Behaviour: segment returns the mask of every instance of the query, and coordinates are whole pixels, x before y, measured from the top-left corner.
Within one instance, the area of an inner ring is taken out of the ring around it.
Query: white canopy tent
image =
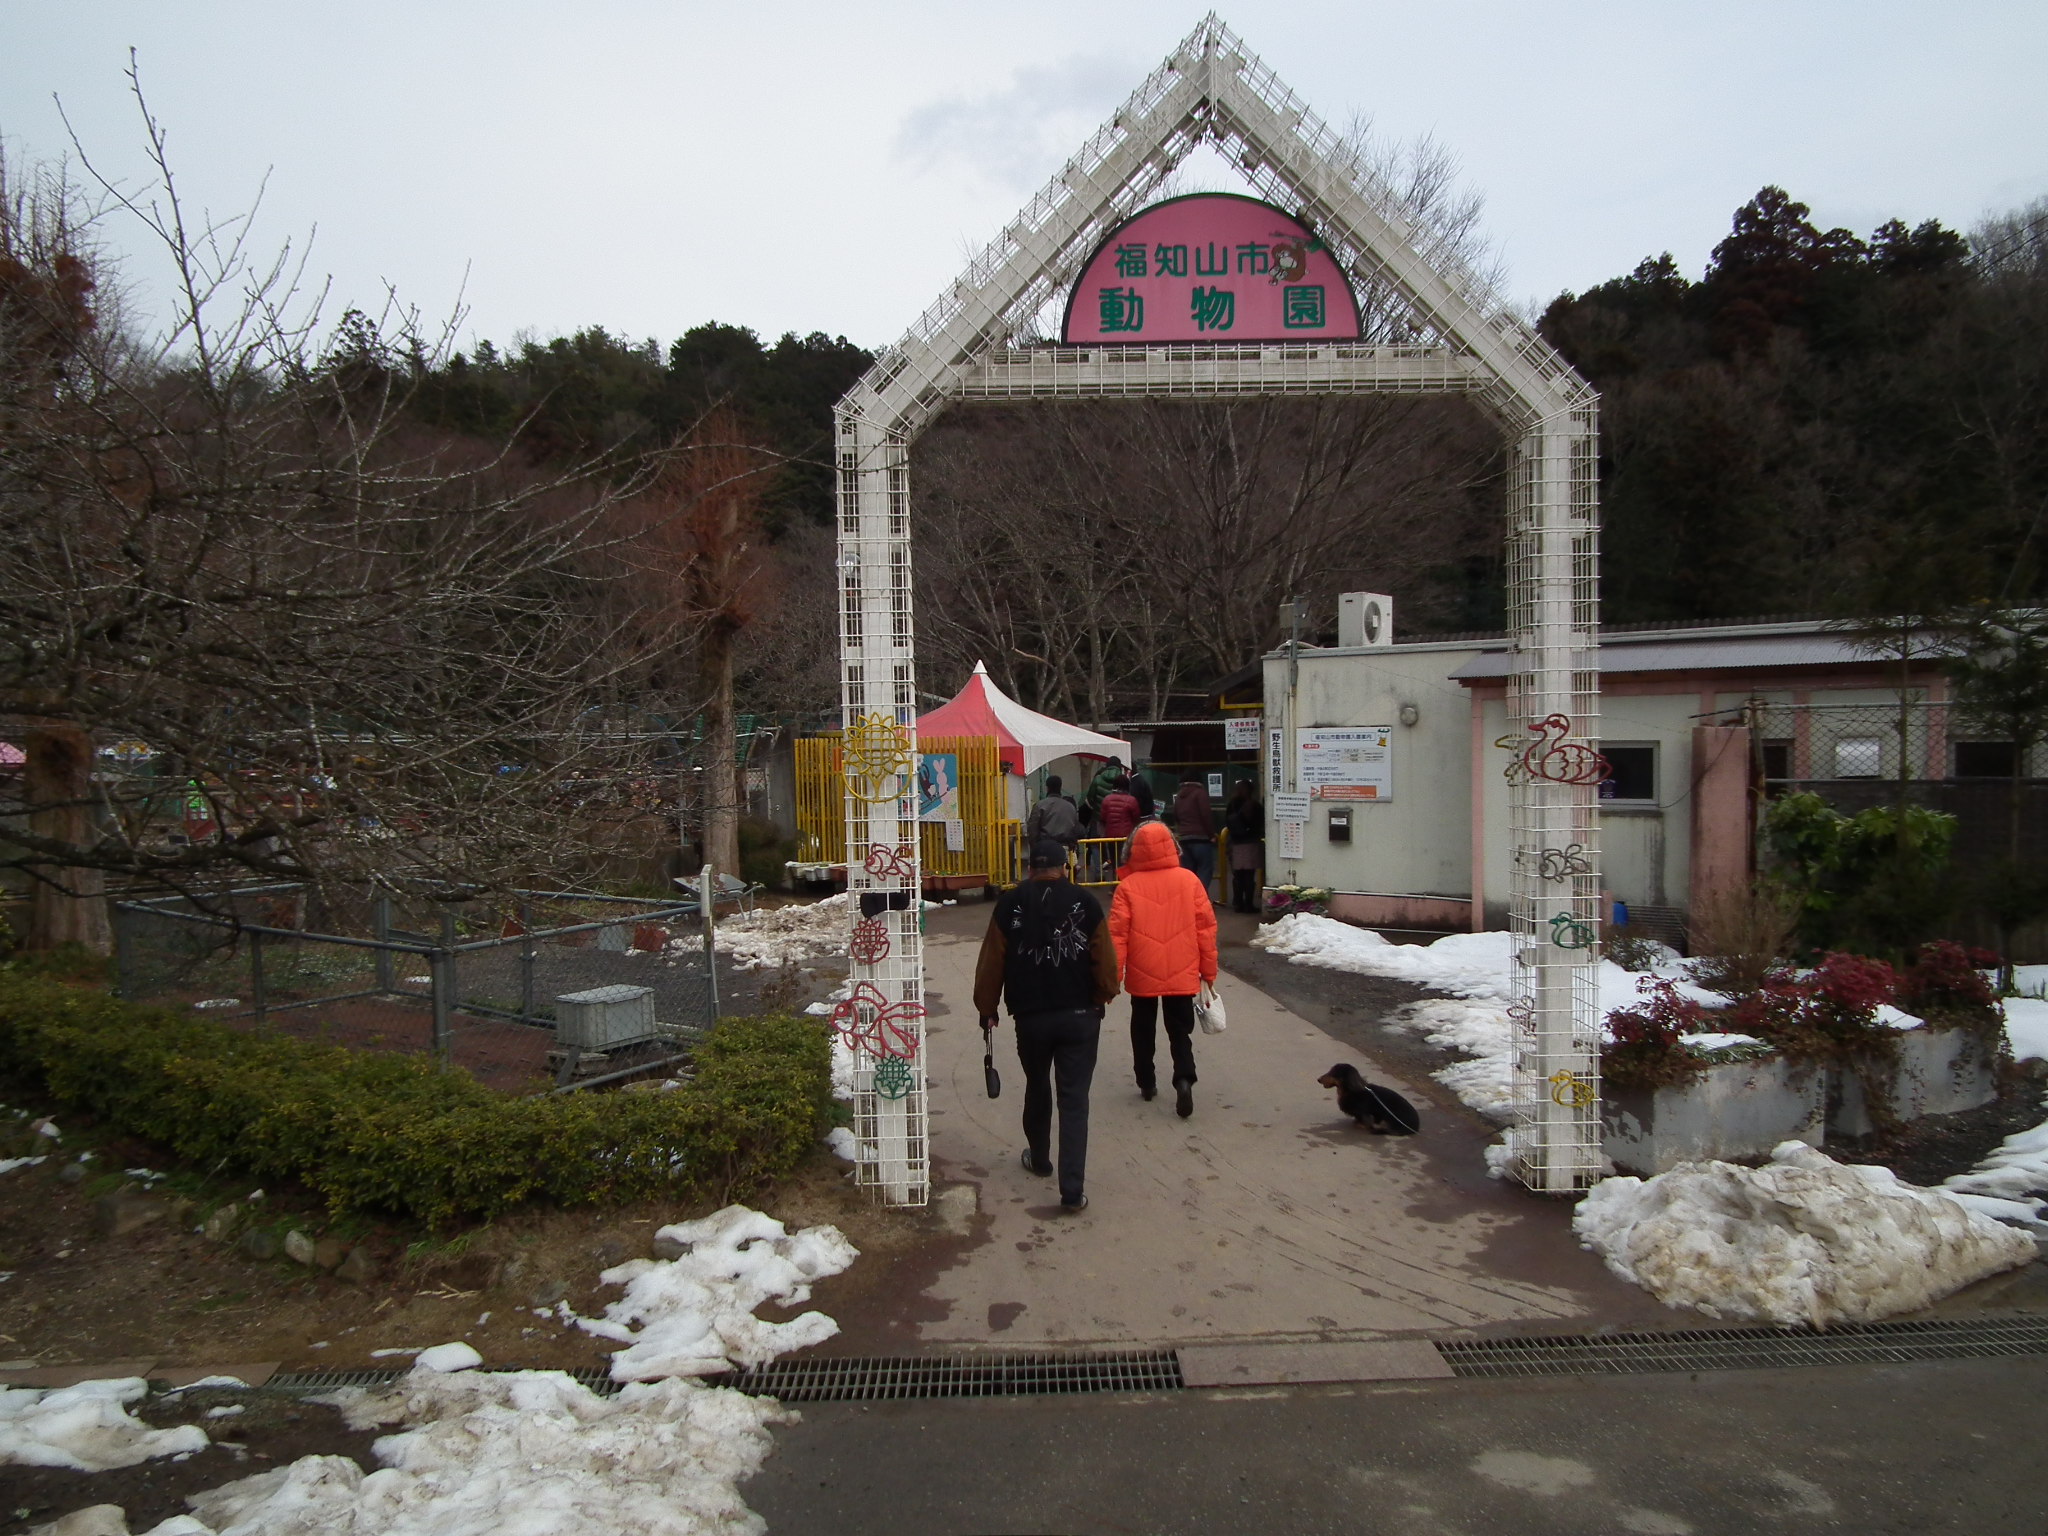
[[[951,701],[921,715],[916,725],[920,739],[936,736],[993,736],[1002,744],[1006,764],[1013,775],[1028,775],[1068,755],[1111,759],[1130,767],[1134,758],[1129,742],[1055,719],[1022,706],[992,683],[984,663],[978,661],[968,682]]]

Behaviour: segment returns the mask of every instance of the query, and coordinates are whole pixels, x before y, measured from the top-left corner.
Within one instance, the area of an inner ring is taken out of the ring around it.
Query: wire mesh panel
[[[513,907],[416,895],[319,896],[298,887],[264,887],[205,899],[116,903],[114,911],[118,984],[123,997],[193,1007],[237,1028],[283,1033],[351,1048],[428,1056],[505,1092],[539,1092],[671,1062],[707,1029],[717,1014],[714,979],[697,934],[678,908],[596,897],[539,897]],[[560,1001],[595,988],[643,994],[645,1025],[591,1042],[558,1039]],[[322,919],[361,926],[356,934],[321,932],[297,925],[310,909]]]

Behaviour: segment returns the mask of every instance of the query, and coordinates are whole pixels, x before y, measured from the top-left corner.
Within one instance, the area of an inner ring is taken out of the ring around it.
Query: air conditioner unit
[[[1354,592],[1339,594],[1338,642],[1339,648],[1367,648],[1389,646],[1393,641],[1393,605],[1391,596],[1377,593]]]
[[[656,1032],[652,987],[627,985],[610,985],[555,997],[557,1046],[597,1052],[653,1037]]]

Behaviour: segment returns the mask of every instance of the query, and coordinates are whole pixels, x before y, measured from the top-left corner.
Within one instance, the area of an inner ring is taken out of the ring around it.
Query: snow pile
[[[1942,1188],[1987,1214],[2032,1225],[2048,1225],[2042,1218],[2048,1202],[2034,1196],[2048,1194],[2048,1121],[2031,1129],[2011,1136],[1971,1171],[1945,1179]]]
[[[1372,931],[1311,914],[1295,913],[1261,928],[1249,941],[1297,963],[1409,981],[1456,997],[1506,1000],[1510,997],[1513,936],[1506,932],[1450,934],[1429,945],[1395,944]]]
[[[2032,1237],[1979,1214],[1943,1194],[1902,1183],[1886,1168],[1840,1164],[1800,1142],[1777,1146],[1770,1164],[1757,1170],[1723,1162],[1685,1163],[1651,1179],[1608,1178],[1586,1195],[1573,1216],[1576,1232],[1613,1270],[1670,1305],[1689,1305],[1718,1318],[1821,1327],[1838,1322],[1870,1322],[1925,1306],[1975,1280],[2032,1261],[2037,1251]]]
[[[58,1467],[84,1472],[98,1472],[131,1466],[156,1457],[201,1451],[210,1443],[206,1433],[195,1425],[153,1430],[131,1416],[124,1406],[145,1397],[148,1385],[141,1377],[90,1381],[62,1389],[0,1388],[0,1464]]]
[[[2015,1061],[2033,1058],[2048,1059],[2048,1000],[2032,997],[2012,997],[2003,1000],[2006,1032]]]
[[[1292,914],[1261,929],[1250,941],[1296,963],[1411,982],[1449,996],[1410,1004],[1389,1019],[1389,1026],[1418,1033],[1431,1044],[1466,1057],[1433,1074],[1467,1105],[1500,1120],[1510,1116],[1514,1029],[1505,1009],[1514,996],[1514,935],[1504,931],[1447,935],[1428,945],[1396,944],[1374,932],[1311,914]],[[1648,981],[1671,980],[1681,995],[1710,1007],[1725,1006],[1727,999],[1692,982],[1684,964],[1673,951],[1659,945],[1660,959],[1652,973],[1636,973],[1603,958],[1598,965],[1601,1016],[1638,1004]],[[1707,1032],[1687,1038],[1704,1051],[1757,1043],[1748,1036]]]
[[[855,898],[851,893],[841,893],[810,904],[793,905],[737,916],[720,922],[714,931],[717,950],[729,955],[738,969],[778,968],[845,953],[856,913]],[[672,940],[671,948],[701,946],[696,938]]]
[[[475,1369],[484,1363],[481,1354],[465,1342],[456,1341],[424,1349],[418,1353],[415,1363],[416,1369],[440,1373],[450,1373]]]
[[[0,1159],[0,1175],[24,1166],[35,1166],[46,1160],[44,1155]]]
[[[442,1374],[418,1370],[379,1394],[348,1393],[340,1401],[352,1427],[403,1426],[374,1444],[380,1470],[366,1474],[344,1456],[312,1456],[193,1497],[191,1519],[158,1527],[163,1536],[268,1536],[287,1531],[313,1536],[358,1536],[372,1532],[426,1536],[698,1536],[704,1533],[761,1533],[766,1527],[742,1502],[735,1485],[758,1471],[772,1447],[765,1426],[796,1417],[771,1402],[685,1380],[629,1385],[615,1397],[601,1398],[561,1372]]]
[[[821,1225],[790,1234],[780,1221],[741,1205],[732,1205],[704,1219],[662,1227],[655,1235],[684,1249],[674,1260],[639,1259],[603,1271],[602,1282],[627,1287],[624,1297],[608,1306],[602,1319],[576,1318],[577,1327],[629,1345],[612,1357],[611,1377],[618,1382],[674,1375],[698,1375],[761,1364],[786,1351],[813,1346],[835,1336],[839,1325],[825,1314],[812,1310],[782,1324],[756,1318],[753,1309],[771,1300],[787,1307],[808,1301],[812,1282],[845,1270],[859,1253],[835,1227]]]

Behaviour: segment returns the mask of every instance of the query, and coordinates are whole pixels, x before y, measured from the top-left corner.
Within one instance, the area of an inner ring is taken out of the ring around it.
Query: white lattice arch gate
[[[835,410],[843,706],[848,775],[848,876],[863,912],[850,939],[854,992],[834,1021],[855,1039],[855,1123],[861,1180],[895,1204],[923,1204],[928,1195],[922,958],[914,787],[916,698],[907,459],[911,442],[952,402],[969,400],[1393,392],[1466,393],[1499,424],[1509,443],[1509,615],[1514,651],[1508,710],[1537,746],[1501,757],[1511,782],[1511,927],[1518,937],[1513,1168],[1531,1188],[1559,1193],[1586,1186],[1599,1174],[1597,955],[1590,946],[1600,890],[1596,789],[1577,768],[1598,732],[1596,394],[1534,333],[1462,269],[1425,258],[1387,189],[1212,14],[1191,34],[899,342],[882,354]],[[1214,142],[1270,202],[1301,211],[1359,290],[1390,291],[1408,306],[1413,344],[1017,346],[1041,311],[1074,282],[1101,239],[1140,208],[1191,149]]]

